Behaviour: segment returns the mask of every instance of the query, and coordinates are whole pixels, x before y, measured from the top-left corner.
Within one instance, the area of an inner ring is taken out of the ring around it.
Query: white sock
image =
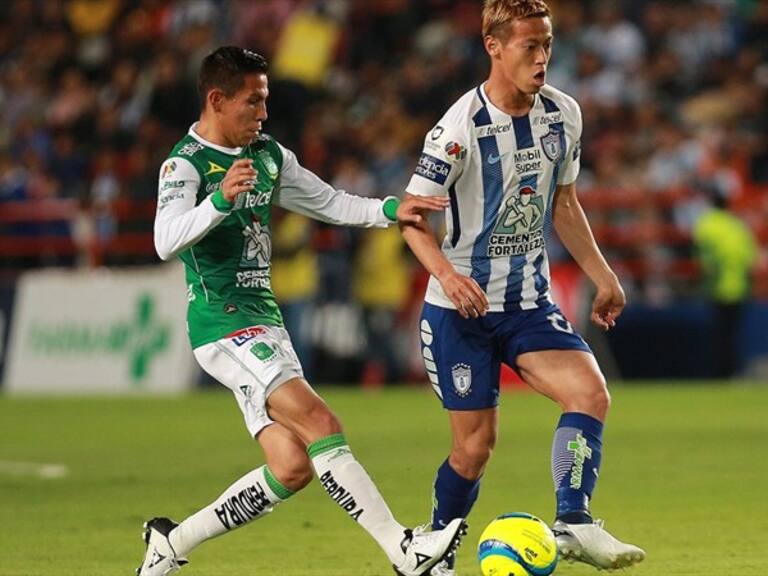
[[[342,434],[334,434],[309,445],[307,450],[321,484],[330,497],[335,501],[374,538],[387,555],[392,563],[400,565],[404,556],[400,546],[405,528],[395,520],[385,501],[366,471],[355,458]]]
[[[265,465],[250,472],[238,480],[228,488],[214,502],[185,519],[169,535],[169,541],[178,557],[184,557],[194,548],[206,540],[243,526],[271,511],[275,505],[290,497],[294,493],[283,486],[272,474],[269,468]]]

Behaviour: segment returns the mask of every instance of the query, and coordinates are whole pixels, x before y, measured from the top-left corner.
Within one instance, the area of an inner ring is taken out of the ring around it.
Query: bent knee
[[[568,412],[577,412],[584,413],[603,421],[606,416],[611,404],[611,397],[604,378],[600,375],[587,385],[583,387],[564,402],[562,407]]]
[[[472,443],[455,446],[451,452],[450,463],[456,472],[463,477],[472,480],[479,478],[482,474],[491,456],[496,439],[480,443]]]
[[[324,404],[319,404],[313,408],[308,417],[314,435],[319,439],[342,432],[341,423],[332,411]]]
[[[313,477],[313,470],[308,457],[305,454],[303,458],[297,456],[290,459],[290,461],[283,461],[269,466],[270,470],[276,479],[286,488],[294,492],[298,492],[309,484]]]

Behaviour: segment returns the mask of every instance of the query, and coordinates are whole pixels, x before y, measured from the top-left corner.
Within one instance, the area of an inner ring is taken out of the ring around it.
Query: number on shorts
[[[546,317],[550,322],[555,329],[561,332],[571,334],[575,333],[573,327],[563,315],[559,313],[553,313]]]

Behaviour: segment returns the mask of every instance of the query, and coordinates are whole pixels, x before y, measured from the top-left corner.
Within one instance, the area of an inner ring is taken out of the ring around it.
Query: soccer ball
[[[558,558],[555,537],[547,525],[540,519],[530,514],[517,512],[503,515],[493,520],[481,534],[478,546],[478,556],[483,576],[548,576],[555,570]]]

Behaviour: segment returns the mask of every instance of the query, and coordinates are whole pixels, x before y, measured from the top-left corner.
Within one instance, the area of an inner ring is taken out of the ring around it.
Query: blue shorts
[[[528,352],[546,350],[578,350],[591,353],[589,346],[566,319],[556,305],[545,303],[542,308],[509,312],[489,312],[485,317],[464,319],[457,311],[425,303],[420,322],[422,353],[429,378],[435,391],[448,410],[474,410],[495,407],[498,403],[500,370],[502,362],[515,369],[518,355]]]

